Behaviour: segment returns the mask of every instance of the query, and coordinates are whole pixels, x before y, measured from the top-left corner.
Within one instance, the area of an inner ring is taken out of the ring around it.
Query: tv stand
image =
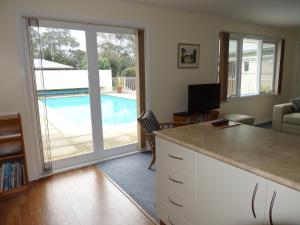
[[[196,123],[205,122],[218,119],[219,112],[215,110],[212,110],[212,111],[201,113],[197,113],[181,112],[177,112],[173,114],[173,121],[176,122]]]

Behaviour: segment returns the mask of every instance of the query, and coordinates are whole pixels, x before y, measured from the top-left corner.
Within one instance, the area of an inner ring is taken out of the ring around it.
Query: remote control
[[[216,120],[212,122],[211,122],[213,126],[217,126],[225,124],[228,124],[229,120],[225,119],[220,119]]]

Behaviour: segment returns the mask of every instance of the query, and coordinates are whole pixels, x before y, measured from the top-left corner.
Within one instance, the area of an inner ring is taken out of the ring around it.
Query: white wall
[[[224,30],[228,31],[286,38],[286,47],[284,69],[283,92],[281,96],[249,98],[222,104],[221,113],[244,113],[253,115],[260,121],[270,119],[272,114],[272,107],[275,103],[286,102],[291,93],[291,87],[293,82],[296,34],[290,30],[259,26],[218,18],[178,11],[131,3],[121,2],[113,0],[88,0],[84,1],[76,0],[1,0],[0,5],[0,50],[0,111],[20,111],[23,116],[25,130],[29,129],[31,125],[25,113],[24,95],[22,78],[26,79],[22,74],[22,68],[19,59],[20,49],[17,48],[17,37],[16,14],[21,12],[25,15],[41,15],[42,17],[65,18],[101,23],[127,25],[146,28],[147,78],[149,86],[147,99],[160,121],[171,120],[173,112],[187,110],[187,84],[216,82],[216,68],[217,36],[218,32]],[[200,44],[200,69],[177,69],[177,46],[179,42]],[[32,173],[34,164],[31,160],[30,164]],[[27,134],[27,144],[31,135]],[[29,154],[35,149],[28,149]]]

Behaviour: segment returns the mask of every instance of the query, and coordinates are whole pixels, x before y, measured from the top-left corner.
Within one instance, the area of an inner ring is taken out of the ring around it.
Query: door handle
[[[272,216],[273,210],[275,199],[277,194],[276,191],[274,191],[270,205],[269,212],[269,217],[270,225],[275,225],[273,224],[273,220]]]
[[[258,188],[258,183],[256,183],[253,193],[252,197],[252,201],[251,208],[252,206],[252,211],[254,218],[256,218],[255,207],[255,201],[256,195]]]

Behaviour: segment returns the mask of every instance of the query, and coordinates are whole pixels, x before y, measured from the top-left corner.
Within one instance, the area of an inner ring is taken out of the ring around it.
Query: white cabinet
[[[265,223],[263,224],[269,225],[273,224],[274,225],[300,225],[300,192],[297,191],[278,184],[274,182],[268,181],[267,190],[267,198],[265,214]]]
[[[156,141],[157,154],[156,169],[156,200],[158,213],[160,217],[165,223],[175,225],[180,225],[195,224],[196,202],[196,163],[197,153],[188,149],[159,138],[157,138]]]
[[[162,221],[168,225],[300,225],[300,192],[268,180],[259,176],[188,149],[160,138],[156,138],[157,153],[156,178],[157,187],[156,192],[157,211]]]
[[[266,180],[260,177],[224,163],[201,154],[197,154],[198,174],[197,178],[198,202],[198,220],[197,224],[202,225],[258,225],[263,224],[264,218],[264,213],[266,190]]]

